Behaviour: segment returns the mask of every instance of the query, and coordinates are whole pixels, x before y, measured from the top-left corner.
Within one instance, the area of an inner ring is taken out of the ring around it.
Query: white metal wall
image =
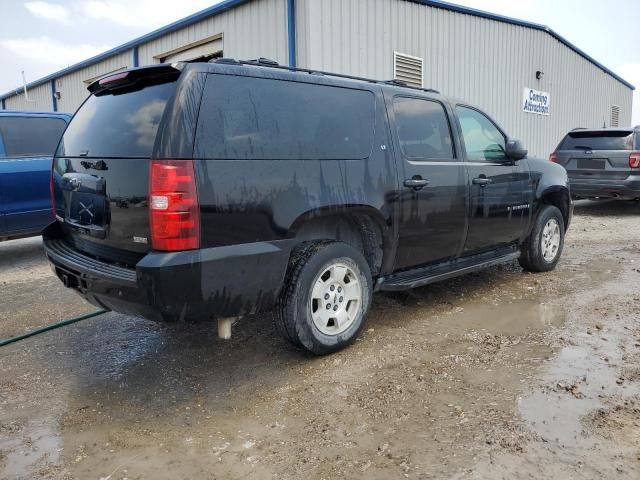
[[[285,65],[288,61],[286,0],[254,0],[176,31],[169,33],[138,47],[138,60],[140,66],[159,62],[156,56],[218,34],[223,34],[224,55],[244,59],[263,57],[271,58]],[[88,95],[85,81],[115,71],[133,66],[133,54],[129,50],[55,79],[56,90],[61,94],[58,102],[58,111],[73,113]],[[50,111],[52,107],[50,84],[47,82],[29,91],[29,97],[38,101],[26,103],[22,95],[6,98],[5,103],[7,109],[22,110],[37,110]]]
[[[566,132],[575,127],[600,127],[609,120],[610,105],[620,105],[620,126],[628,126],[631,121],[632,91],[627,87],[546,33],[528,28],[422,5],[403,0],[297,0],[300,15],[306,16],[306,27],[298,30],[298,62],[300,66],[383,79],[391,79],[393,75],[393,51],[397,51],[424,58],[425,72],[425,86],[437,89],[446,95],[466,100],[487,111],[513,136],[523,140],[533,155],[546,157]],[[522,91],[525,86],[550,93],[551,113],[548,117],[522,112]],[[542,80],[535,79],[537,69],[545,72]]]
[[[30,90],[28,90],[28,102],[21,90],[20,93],[5,100],[5,106],[7,110],[34,111],[52,111],[52,99],[49,81]]]
[[[114,71],[126,69],[132,66],[132,57],[130,52],[124,52],[79,70],[70,73],[55,80],[56,91],[60,92],[60,98],[58,101],[58,111],[73,113],[88,95],[86,80],[87,81]]]
[[[287,60],[287,29],[286,2],[282,0],[260,0],[246,3],[224,12],[163,36],[140,46],[138,52],[140,65],[158,63],[159,60],[154,57],[181,47],[218,34],[223,34],[223,47],[225,56],[246,59],[262,57],[270,58],[286,65]]]

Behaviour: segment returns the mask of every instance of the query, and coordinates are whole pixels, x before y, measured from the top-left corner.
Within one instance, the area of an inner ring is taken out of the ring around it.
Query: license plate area
[[[86,291],[88,286],[86,281],[79,275],[66,269],[56,266],[55,269],[55,273],[62,282],[65,287],[70,289],[77,290],[81,292]]]
[[[577,165],[578,169],[591,170],[602,170],[606,169],[606,160],[602,159],[577,159]]]

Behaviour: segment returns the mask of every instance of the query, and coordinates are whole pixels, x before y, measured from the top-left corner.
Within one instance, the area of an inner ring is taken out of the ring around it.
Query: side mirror
[[[506,145],[505,153],[508,158],[515,161],[520,160],[526,157],[528,153],[528,150],[524,148],[524,147],[520,141],[516,139],[508,139]]]

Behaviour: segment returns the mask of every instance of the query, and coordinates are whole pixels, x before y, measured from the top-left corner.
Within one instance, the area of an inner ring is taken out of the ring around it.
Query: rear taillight
[[[552,162],[556,163],[557,161],[557,154],[556,152],[552,152],[549,157],[549,161]]]
[[[200,219],[193,160],[152,160],[150,170],[149,204],[151,237],[153,249],[165,251],[175,251],[195,249],[200,248]]]
[[[631,152],[629,156],[629,164],[630,168],[635,169],[639,169],[640,167],[640,152]]]

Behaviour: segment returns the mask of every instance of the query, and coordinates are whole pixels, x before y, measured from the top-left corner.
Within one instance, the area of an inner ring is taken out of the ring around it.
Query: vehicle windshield
[[[622,131],[612,131],[608,132],[598,131],[579,131],[569,133],[561,143],[558,150],[633,150],[633,133],[629,131],[620,130]]]
[[[66,131],[58,149],[57,156],[76,157],[147,158],[151,156],[158,126],[163,115],[167,102],[176,90],[176,82],[172,81],[124,91],[118,90],[114,92],[107,91],[90,96],[77,112]]]

